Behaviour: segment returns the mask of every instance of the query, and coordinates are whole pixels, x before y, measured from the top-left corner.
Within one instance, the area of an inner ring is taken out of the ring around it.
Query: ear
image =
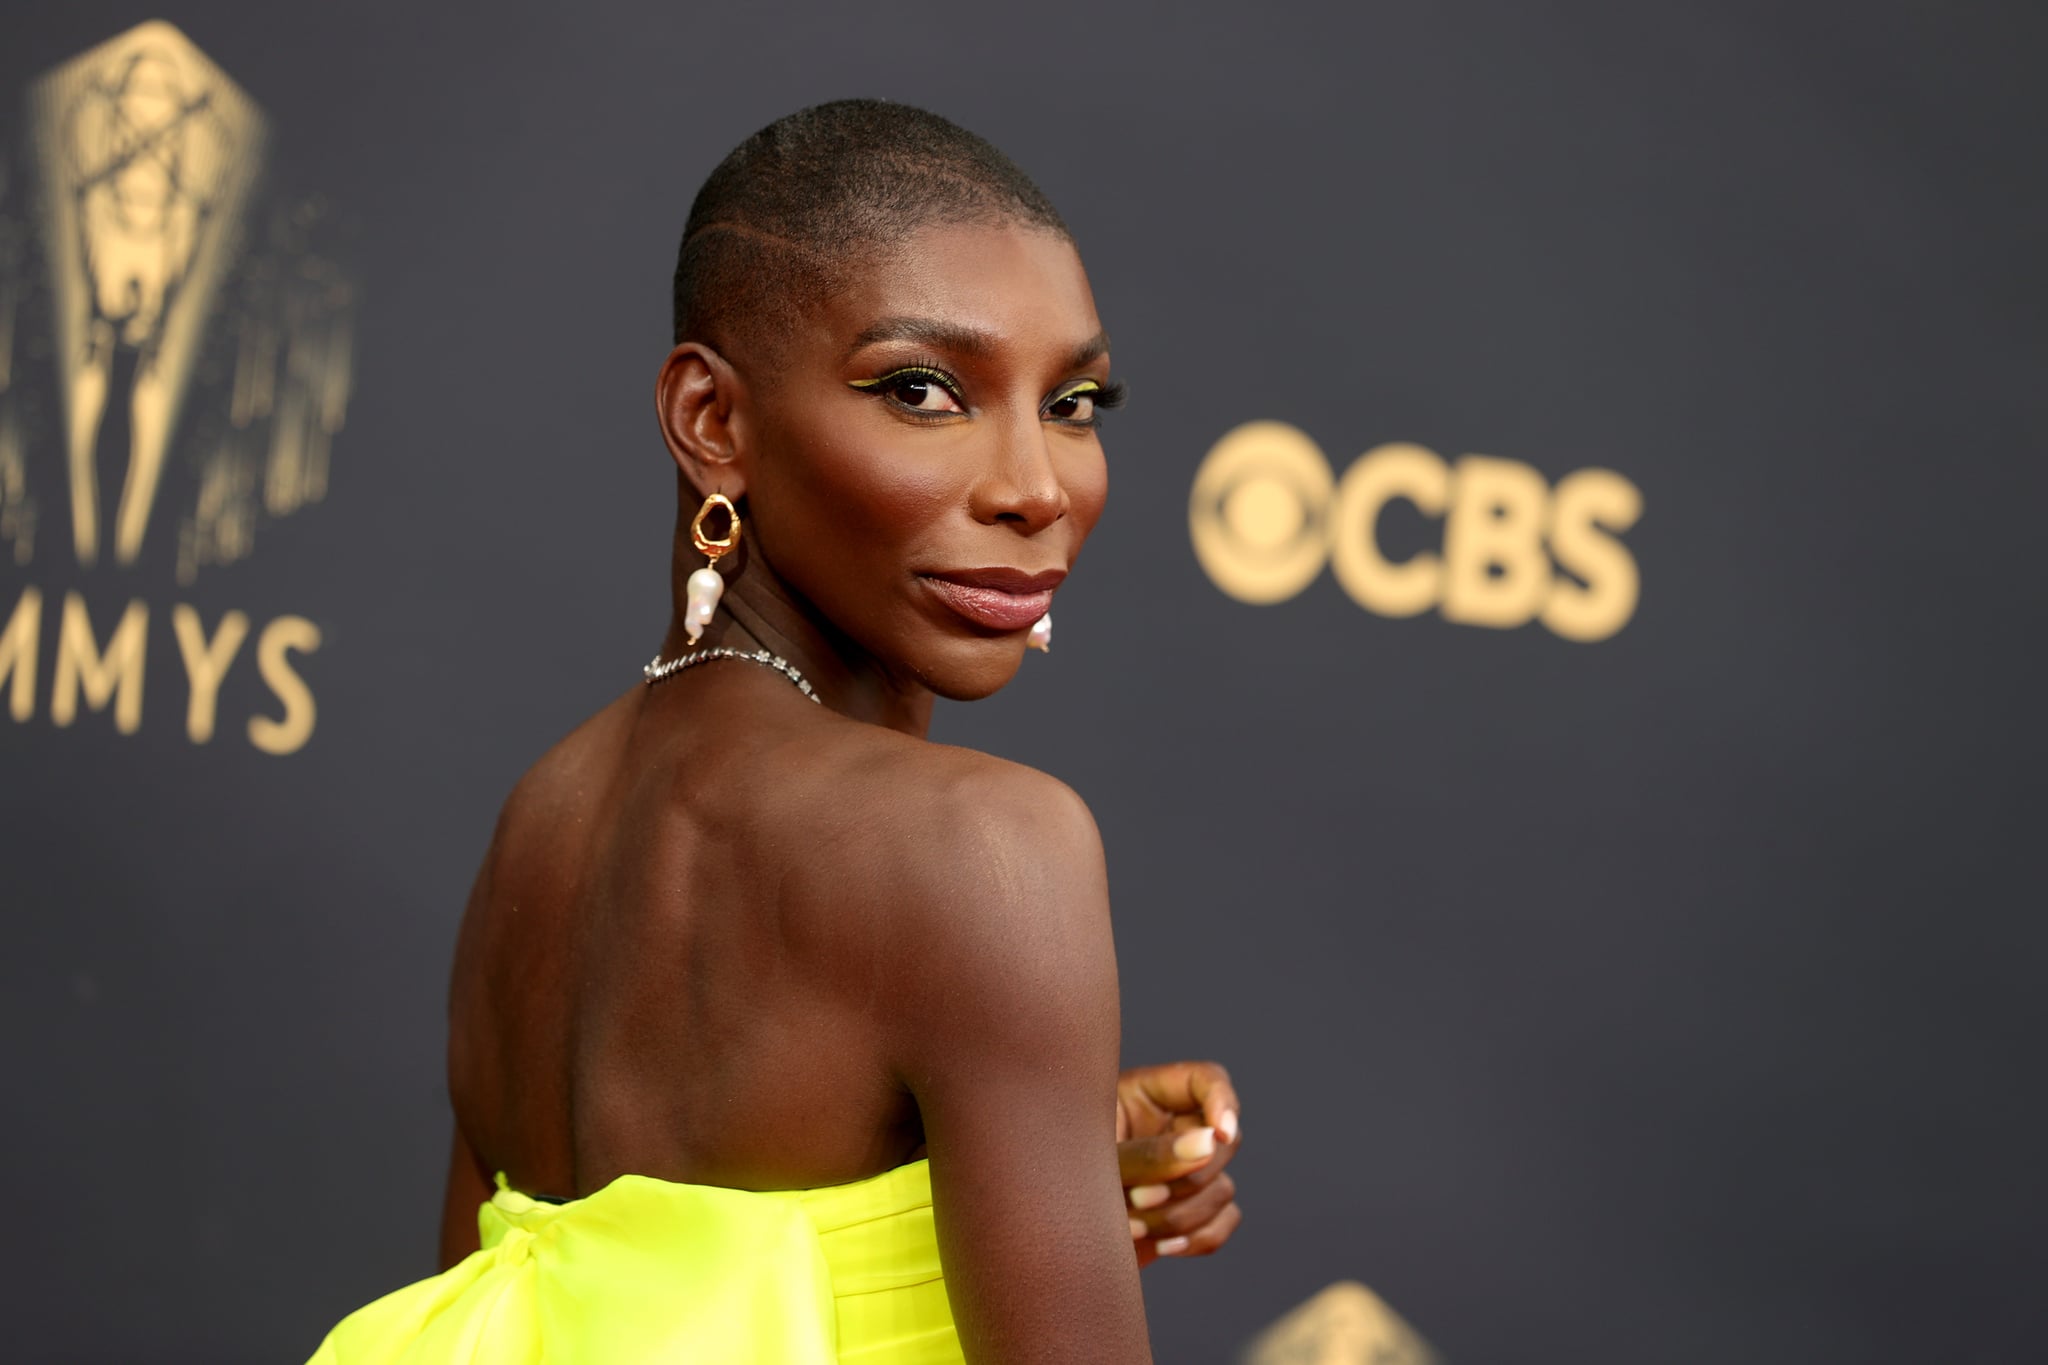
[[[746,492],[735,411],[743,394],[743,384],[731,364],[709,346],[694,341],[677,345],[665,361],[657,381],[657,412],[666,444],[684,478],[703,495],[718,492],[736,500]]]

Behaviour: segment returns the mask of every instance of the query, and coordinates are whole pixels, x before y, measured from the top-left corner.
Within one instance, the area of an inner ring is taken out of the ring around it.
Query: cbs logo
[[[1361,607],[1383,617],[1408,617],[1436,607],[1447,621],[1508,630],[1539,618],[1554,634],[1578,642],[1600,641],[1618,632],[1632,617],[1641,591],[1637,563],[1619,538],[1642,514],[1642,494],[1628,479],[1607,469],[1587,468],[1568,474],[1553,489],[1536,469],[1516,461],[1468,453],[1453,464],[1420,444],[1389,443],[1364,452],[1337,480],[1321,448],[1302,430],[1279,421],[1254,421],[1237,427],[1215,444],[1198,469],[1190,498],[1191,535],[1197,558],[1218,589],[1247,604],[1273,604],[1297,595],[1329,564],[1340,586]],[[1397,563],[1384,555],[1377,536],[1380,512],[1398,498],[1442,525],[1441,553],[1425,550]]]

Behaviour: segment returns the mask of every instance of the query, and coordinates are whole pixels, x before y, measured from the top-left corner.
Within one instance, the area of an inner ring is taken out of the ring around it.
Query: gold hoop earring
[[[690,533],[694,547],[714,564],[738,545],[742,532],[741,522],[734,503],[722,493],[712,493],[705,500],[691,524]],[[723,538],[715,539],[706,536],[703,528],[707,517],[715,510],[722,510],[727,516],[727,529]]]
[[[734,503],[722,493],[712,493],[705,500],[690,526],[692,544],[710,561],[707,566],[694,571],[687,581],[684,627],[693,646],[708,626],[724,591],[724,582],[716,567],[719,560],[736,548],[742,536],[742,525]],[[723,510],[727,518],[726,532],[720,539],[709,538],[704,531],[705,520],[715,510]]]

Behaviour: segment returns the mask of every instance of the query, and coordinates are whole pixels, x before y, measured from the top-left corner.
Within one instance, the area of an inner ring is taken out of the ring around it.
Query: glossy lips
[[[1027,629],[1049,610],[1054,590],[1066,575],[1058,569],[1032,574],[1009,568],[987,568],[922,574],[922,578],[940,600],[965,619],[984,628],[1002,631]]]

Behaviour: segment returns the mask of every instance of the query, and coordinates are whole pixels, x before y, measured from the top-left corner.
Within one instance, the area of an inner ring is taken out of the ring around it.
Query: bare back
[[[526,1193],[577,1198],[624,1174],[749,1189],[808,1189],[873,1176],[929,1152],[936,1236],[955,1321],[969,1359],[1150,1360],[1114,1142],[1119,1041],[1116,973],[1099,836],[1081,800],[1051,777],[999,760],[850,719],[804,700],[775,673],[735,663],[677,685],[634,690],[579,727],[524,777],[504,810],[462,924],[451,996],[450,1081],[458,1132],[443,1223],[443,1262],[466,1253],[492,1170]]]
[[[887,900],[889,831],[915,797],[878,805],[887,790],[917,792],[916,770],[976,757],[844,719],[819,706],[745,706],[749,692],[782,681],[731,667],[669,691],[636,688],[577,729],[528,772],[507,804],[463,922],[451,998],[450,1079],[458,1121],[480,1164],[527,1192],[578,1197],[625,1173],[751,1189],[803,1188],[864,1178],[922,1154],[917,1104],[887,1063],[878,1011],[885,988],[880,955],[896,947]]]

